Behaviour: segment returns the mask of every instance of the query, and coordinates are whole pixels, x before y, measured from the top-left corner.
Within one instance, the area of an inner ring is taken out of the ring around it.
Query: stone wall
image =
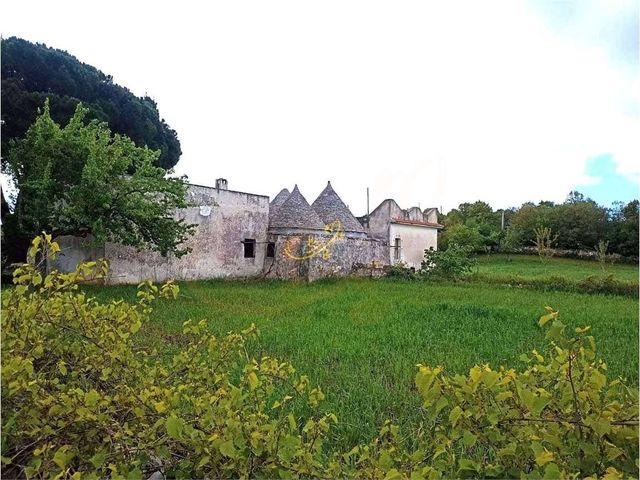
[[[90,239],[79,239],[75,237],[60,237],[55,240],[61,245],[62,255],[49,266],[64,271],[71,271],[78,262],[103,257],[109,261],[110,271],[107,283],[136,283],[148,279],[158,283],[168,279],[185,280],[195,280],[226,277],[254,277],[262,274],[265,255],[269,208],[268,197],[227,190],[191,185],[188,192],[188,200],[197,206],[177,211],[176,217],[197,225],[196,232],[185,244],[193,250],[189,254],[178,259],[171,255],[163,257],[157,253],[110,243],[99,249],[90,248]],[[244,258],[244,247],[242,241],[246,238],[256,240],[255,258]]]
[[[316,243],[325,243],[331,238],[327,235],[288,234],[288,235],[271,235],[269,240],[275,242],[275,258],[265,260],[264,276],[268,278],[296,279],[312,281],[327,277],[338,277],[350,275],[377,275],[388,262],[388,246],[385,242],[364,238],[345,238],[331,243],[326,256],[321,253],[308,257],[309,245],[309,239],[313,238]],[[290,254],[287,254],[287,242]]]

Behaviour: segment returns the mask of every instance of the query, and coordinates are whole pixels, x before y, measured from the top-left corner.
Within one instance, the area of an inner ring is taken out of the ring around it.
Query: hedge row
[[[494,284],[520,288],[531,288],[546,291],[561,291],[577,293],[615,295],[639,298],[639,283],[615,279],[612,275],[600,276],[602,275],[592,275],[578,281],[572,280],[566,277],[554,275],[539,278],[523,277],[519,275],[501,275],[474,273],[464,278],[465,281]]]
[[[594,250],[580,250],[558,249],[554,249],[554,257],[597,261],[597,252]],[[495,253],[522,255],[533,255],[538,256],[537,247],[531,246],[529,247],[519,247],[510,249],[500,248]],[[616,253],[607,254],[608,261],[611,263],[634,264],[638,264],[640,258],[636,257],[626,257]]]

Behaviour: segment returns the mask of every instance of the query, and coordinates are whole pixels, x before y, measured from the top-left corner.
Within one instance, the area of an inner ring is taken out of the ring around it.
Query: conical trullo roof
[[[270,203],[270,207],[277,206],[275,207],[282,205],[288,197],[289,197],[290,193],[288,189],[284,188],[276,195]]]
[[[290,195],[289,189],[283,188],[273,199],[269,205],[269,224],[271,224],[278,208],[283,204]]]
[[[311,230],[324,230],[324,223],[312,208],[301,193],[296,185],[291,193],[281,205],[278,206],[270,217],[269,228],[289,228]]]
[[[312,207],[325,224],[329,224],[337,220],[340,222],[342,227],[345,232],[351,232],[366,233],[362,225],[358,221],[333,189],[329,181],[326,187],[312,204]]]

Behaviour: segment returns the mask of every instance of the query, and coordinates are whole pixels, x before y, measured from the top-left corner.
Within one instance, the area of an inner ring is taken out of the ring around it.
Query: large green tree
[[[180,255],[186,252],[181,245],[194,227],[174,217],[175,209],[186,207],[186,184],[184,178],[167,176],[169,172],[155,165],[160,153],[145,147],[137,147],[128,137],[118,134],[112,135],[106,124],[93,120],[86,122],[87,109],[79,104],[68,124],[63,128],[51,118],[49,102],[45,102],[44,108],[23,139],[13,141],[7,161],[9,173],[13,176],[19,192],[14,212],[6,223],[5,234],[11,247],[19,247],[27,239],[44,230],[57,235],[91,235],[96,244],[112,241],[135,247],[155,250],[165,255],[170,252]]]
[[[620,202],[615,205],[611,212],[610,229],[610,239],[609,246],[611,251],[626,256],[633,257],[637,257],[639,253],[639,239],[640,235],[639,222],[639,202],[637,199],[631,201],[626,204]]]
[[[59,124],[66,124],[73,115],[77,104],[81,101],[88,110],[87,117],[107,122],[113,132],[126,135],[138,145],[161,150],[155,161],[156,165],[168,168],[175,166],[181,155],[180,143],[175,132],[160,116],[155,101],[148,96],[137,97],[126,88],[113,83],[112,77],[91,66],[81,62],[69,53],[14,37],[2,40],[1,74],[2,139],[3,156],[7,158],[10,147],[9,140],[22,137],[36,118],[37,110],[46,98],[50,98],[50,114]]]
[[[540,202],[539,206],[531,202],[527,202],[520,207],[512,216],[510,220],[509,225],[513,233],[520,241],[522,246],[533,246],[535,241],[535,235],[534,230],[538,228],[547,227],[551,228],[552,219],[555,206],[554,202]]]
[[[501,228],[501,212],[494,212],[492,208],[487,202],[477,201],[473,203],[463,203],[456,209],[450,211],[443,220],[445,227],[441,235],[442,247],[446,249],[450,245],[454,244],[471,247],[475,251],[483,251],[497,246],[502,235]]]
[[[576,192],[572,192],[567,200],[563,204],[558,206],[554,211],[551,228],[558,236],[557,244],[558,248],[594,250],[600,241],[605,239],[607,227],[607,210],[592,200],[584,197]]]
[[[535,238],[534,230],[538,228],[550,228],[558,237],[556,246],[565,249],[594,249],[600,240],[604,240],[607,236],[607,210],[592,200],[583,196],[580,192],[571,191],[565,202],[561,204],[545,201],[538,204],[526,203],[510,218],[509,226],[518,234],[524,246],[533,246]]]

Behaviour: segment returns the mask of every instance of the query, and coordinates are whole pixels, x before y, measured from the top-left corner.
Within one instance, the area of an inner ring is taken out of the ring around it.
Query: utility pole
[[[367,228],[369,228],[370,211],[369,206],[369,188],[368,186],[366,190],[367,192]]]
[[[504,208],[503,210],[502,208],[501,215],[501,230],[504,230],[505,218]]]

